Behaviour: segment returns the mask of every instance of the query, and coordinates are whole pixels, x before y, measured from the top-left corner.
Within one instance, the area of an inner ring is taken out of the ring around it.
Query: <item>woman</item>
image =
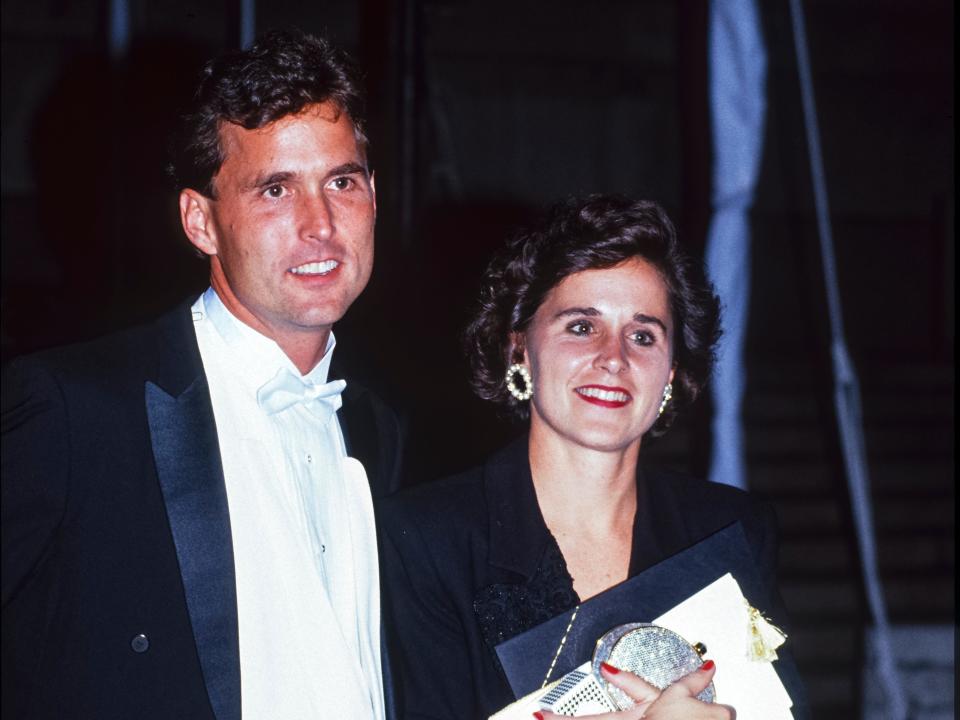
[[[487,717],[515,699],[493,652],[499,643],[557,615],[737,520],[742,521],[763,578],[772,587],[775,558],[773,517],[769,509],[738,490],[640,467],[643,439],[664,433],[680,410],[693,402],[708,379],[719,329],[719,305],[700,268],[683,255],[668,217],[655,203],[606,196],[559,204],[543,225],[516,237],[486,270],[479,308],[466,335],[475,392],[529,423],[529,434],[468,473],[416,488],[388,502],[382,511],[384,576],[403,688],[402,704],[408,718]],[[646,709],[646,717],[730,717],[727,709],[698,702],[691,693],[677,692],[664,694]],[[607,676],[630,691],[634,678]],[[702,677],[704,687],[715,670],[708,665]]]

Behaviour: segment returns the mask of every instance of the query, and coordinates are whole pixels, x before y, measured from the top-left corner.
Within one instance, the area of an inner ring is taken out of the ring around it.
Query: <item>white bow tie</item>
[[[341,393],[347,385],[345,380],[334,380],[324,384],[314,385],[306,383],[286,368],[281,368],[274,377],[260,388],[257,393],[257,404],[271,415],[282,411],[296,404],[301,403],[316,416],[322,420],[328,420],[342,405]]]

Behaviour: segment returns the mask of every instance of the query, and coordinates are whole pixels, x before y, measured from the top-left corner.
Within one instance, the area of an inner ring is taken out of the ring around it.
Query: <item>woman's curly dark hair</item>
[[[332,102],[351,119],[358,142],[365,148],[367,141],[364,131],[364,98],[356,69],[349,57],[326,40],[297,30],[275,30],[263,34],[249,49],[226,54],[208,62],[202,71],[192,108],[183,118],[179,131],[172,140],[167,172],[179,191],[188,187],[214,198],[213,178],[225,160],[218,129],[221,122],[235,123],[248,130],[263,127],[288,115],[296,114],[309,105]]]
[[[692,403],[706,384],[714,363],[714,349],[720,335],[720,304],[700,264],[693,261],[679,245],[674,226],[662,208],[652,201],[635,201],[616,195],[596,195],[583,199],[570,199],[553,206],[544,221],[516,234],[491,261],[483,277],[478,307],[463,337],[472,372],[471,385],[479,397],[496,402],[516,419],[527,420],[530,408],[512,397],[505,387],[505,370],[514,359],[510,357],[513,334],[525,331],[547,294],[567,276],[588,269],[609,268],[633,258],[642,258],[657,268],[666,283],[675,330],[673,399],[648,433],[654,437],[666,431],[680,410]]]

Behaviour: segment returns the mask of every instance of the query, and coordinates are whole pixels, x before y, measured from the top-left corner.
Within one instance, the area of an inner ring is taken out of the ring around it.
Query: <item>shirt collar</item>
[[[276,342],[251,327],[232,314],[211,286],[202,296],[202,310],[233,355],[233,362],[248,385],[254,391],[276,375],[279,369],[286,368],[310,385],[326,384],[336,342],[332,330],[329,335],[323,356],[314,368],[304,376]]]

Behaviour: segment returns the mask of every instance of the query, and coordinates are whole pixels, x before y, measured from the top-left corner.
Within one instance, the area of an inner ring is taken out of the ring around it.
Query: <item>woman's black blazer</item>
[[[484,465],[447,479],[423,485],[387,500],[381,507],[382,561],[388,635],[400,692],[401,718],[486,718],[515,699],[493,651],[495,645],[572,608],[579,602],[559,548],[546,526],[537,503],[529,466],[527,441],[525,437],[491,457]],[[638,472],[638,503],[630,568],[630,576],[700,541],[737,520],[742,523],[767,595],[755,602],[783,628],[783,611],[775,589],[776,521],[771,507],[736,489],[667,472],[644,469]],[[795,703],[795,718],[806,717],[805,698],[791,658],[784,653],[776,665]]]

